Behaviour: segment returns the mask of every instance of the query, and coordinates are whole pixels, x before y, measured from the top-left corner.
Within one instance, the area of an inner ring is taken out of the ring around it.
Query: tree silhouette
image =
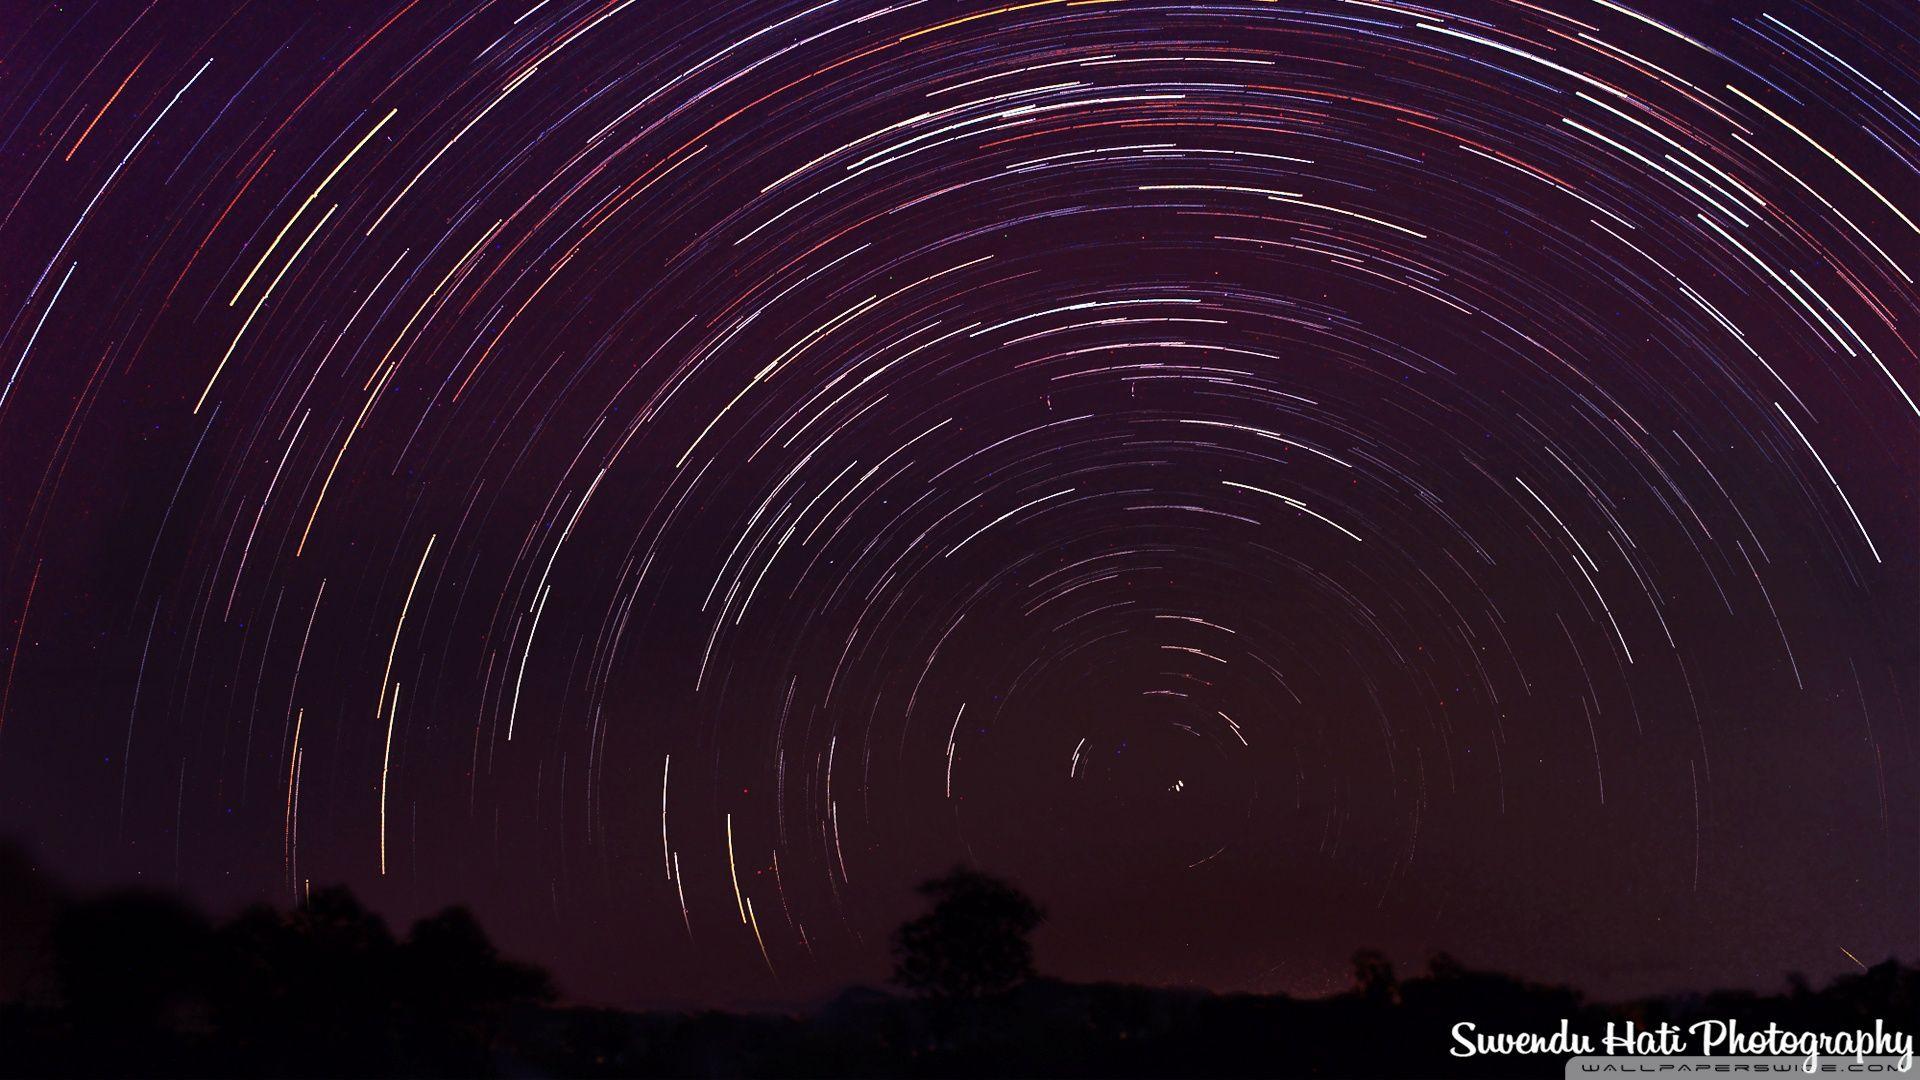
[[[916,891],[933,901],[932,911],[899,927],[894,939],[894,982],[917,993],[938,998],[973,998],[1006,990],[1033,974],[1032,949],[1027,937],[1045,915],[1031,899],[1007,882],[959,865],[946,875],[923,883]]]
[[[432,1059],[467,1074],[483,1071],[510,1008],[521,1003],[547,1003],[557,995],[550,979],[543,969],[503,959],[468,908],[451,906],[437,914],[417,921],[399,952],[399,991],[404,1022],[427,1044],[420,1048]]]
[[[76,1032],[97,1043],[115,1045],[135,1041],[186,1021],[198,1005],[205,947],[211,933],[204,918],[175,898],[145,891],[125,891],[74,904],[59,916],[53,925],[54,971],[67,1015]]]
[[[1373,949],[1363,949],[1356,952],[1352,958],[1357,987],[1364,998],[1377,1004],[1386,1004],[1396,1001],[1399,995],[1398,983],[1390,960],[1384,953]]]
[[[220,929],[214,966],[213,1013],[224,1042],[247,1067],[284,1074],[326,1074],[355,1067],[389,1068],[396,1059],[397,944],[385,924],[343,887],[316,890],[303,905],[286,915],[261,906],[245,911]]]

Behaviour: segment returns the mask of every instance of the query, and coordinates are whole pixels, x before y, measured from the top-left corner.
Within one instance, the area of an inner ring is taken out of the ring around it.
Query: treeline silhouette
[[[0,990],[10,981],[14,1003],[0,1006],[0,1073],[11,1075],[221,1075],[248,1076],[480,1075],[497,1073],[501,1036],[519,1011],[554,1001],[554,987],[544,970],[501,958],[470,911],[455,906],[418,921],[400,938],[344,888],[318,889],[291,912],[255,905],[218,924],[170,894],[134,889],[71,901],[25,877],[22,856],[0,851]]]
[[[1724,991],[1607,1005],[1585,1002],[1576,991],[1468,968],[1442,954],[1421,975],[1402,980],[1378,952],[1357,953],[1352,990],[1315,1000],[1109,984],[1072,984],[1035,976],[1028,936],[1045,918],[1038,905],[1007,883],[962,867],[920,887],[930,909],[894,935],[895,982],[905,994],[857,987],[808,1014],[638,1013],[560,1004],[545,972],[501,957],[468,911],[449,907],[397,936],[342,888],[318,890],[290,912],[255,906],[219,924],[163,893],[125,891],[75,901],[40,883],[19,851],[0,846],[0,1076],[1320,1076],[1324,1077],[1561,1076],[1562,1058],[1452,1058],[1451,1026],[1472,1019],[1484,1030],[1551,1032],[1563,1019],[1596,1039],[1609,1021],[1690,1023],[1704,1017],[1819,1031],[1854,1030],[1879,1020],[1908,1031],[1920,1017],[1920,969],[1888,961],[1817,990],[1795,978],[1778,994]]]

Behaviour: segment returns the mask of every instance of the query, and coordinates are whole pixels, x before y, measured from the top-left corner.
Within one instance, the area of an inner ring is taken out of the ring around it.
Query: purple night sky
[[[1016,882],[1048,908],[1037,961],[1058,976],[1314,995],[1346,986],[1352,951],[1371,945],[1414,967],[1433,951],[1605,996],[1831,976],[1920,947],[1920,8],[1883,3],[1554,0],[738,0],[114,0],[0,4],[0,831],[68,883],[176,887],[216,911],[343,881],[394,921],[466,901],[510,952],[548,965],[575,1000],[720,1005],[803,1002],[885,975],[888,931],[915,908],[914,883],[962,860]]]

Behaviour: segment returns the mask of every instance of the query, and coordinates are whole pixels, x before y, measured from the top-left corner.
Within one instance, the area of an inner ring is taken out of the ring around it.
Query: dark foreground
[[[75,900],[37,884],[0,850],[0,1076],[673,1076],[1450,1077],[1563,1075],[1563,1056],[1455,1058],[1454,1024],[1471,1020],[1484,1032],[1554,1032],[1565,1021],[1597,1042],[1611,1023],[1688,1025],[1703,1018],[1813,1032],[1920,1028],[1920,968],[1889,960],[1816,989],[1790,976],[1779,993],[1717,992],[1607,1005],[1586,1003],[1576,991],[1466,968],[1442,954],[1419,976],[1400,980],[1378,953],[1357,954],[1353,988],[1331,998],[1301,999],[1028,978],[1023,932],[1040,911],[988,879],[960,873],[926,888],[945,897],[928,917],[903,926],[905,984],[923,989],[923,997],[854,988],[820,1009],[801,1014],[643,1013],[565,1006],[544,971],[500,956],[470,913],[451,907],[397,934],[342,889],[315,891],[293,910],[252,907],[219,924],[165,894],[125,893]],[[1014,937],[1002,940],[993,913],[1012,914]],[[953,891],[955,881],[994,888]]]
[[[1776,995],[1721,993],[1602,1006],[1582,1003],[1574,992],[1451,967],[1442,959],[1436,972],[1402,982],[1382,982],[1331,998],[1309,1000],[1038,980],[1002,995],[976,1001],[938,1002],[854,989],[812,1015],[644,1013],[520,1003],[496,1010],[468,1003],[433,1016],[406,1002],[302,1004],[318,1011],[286,1016],[268,1006],[244,1022],[191,1009],[160,1023],[106,1029],[57,1006],[12,1006],[0,1012],[0,1073],[19,1076],[667,1076],[708,1077],[843,1076],[1282,1077],[1561,1076],[1561,1057],[1452,1058],[1450,1030],[1461,1019],[1476,1019],[1483,1031],[1553,1031],[1564,1017],[1597,1040],[1608,1022],[1734,1018],[1758,1028],[1773,1020],[1793,1030],[1848,1031],[1879,1019],[1909,1032],[1920,1017],[1920,969],[1887,962],[1818,991],[1801,986]]]

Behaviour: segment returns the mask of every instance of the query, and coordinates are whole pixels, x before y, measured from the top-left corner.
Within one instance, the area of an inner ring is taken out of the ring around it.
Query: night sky
[[[176,887],[217,911],[344,881],[394,921],[466,901],[510,952],[549,965],[574,998],[632,1005],[798,1003],[886,975],[888,931],[916,908],[913,884],[962,860],[1011,879],[1048,907],[1038,964],[1058,976],[1315,995],[1346,986],[1351,952],[1372,945],[1414,968],[1432,951],[1605,995],[1829,977],[1920,948],[1920,11],[1909,3],[1308,0],[806,0],[4,1],[0,42],[0,829],[71,884]]]

